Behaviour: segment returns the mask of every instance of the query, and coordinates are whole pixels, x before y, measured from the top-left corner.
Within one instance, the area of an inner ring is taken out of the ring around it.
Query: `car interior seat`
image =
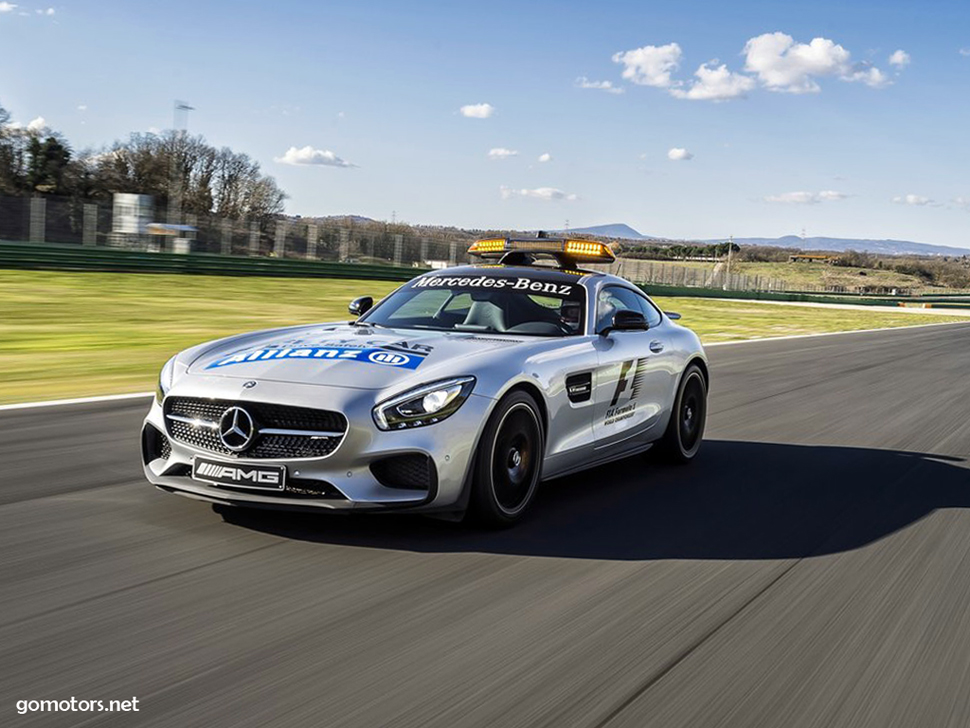
[[[490,294],[486,292],[474,292],[472,296],[472,301],[465,319],[459,327],[463,328],[481,330],[506,331],[506,314],[503,308],[495,302]]]

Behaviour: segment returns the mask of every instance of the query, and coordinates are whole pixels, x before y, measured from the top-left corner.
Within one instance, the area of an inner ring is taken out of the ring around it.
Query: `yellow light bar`
[[[560,254],[567,257],[582,258],[589,262],[612,263],[615,259],[613,252],[606,244],[596,241],[573,239],[566,240],[561,238],[539,238],[535,239],[487,239],[476,241],[469,248],[467,253],[486,258],[502,258],[505,254],[515,251],[526,253],[544,253],[558,258]]]
[[[564,250],[567,254],[581,256],[604,257],[608,258],[612,261],[615,257],[610,248],[602,242],[581,240],[566,240],[564,246]]]
[[[484,240],[479,240],[473,243],[468,250],[469,254],[493,253],[506,250],[506,239],[486,239]]]

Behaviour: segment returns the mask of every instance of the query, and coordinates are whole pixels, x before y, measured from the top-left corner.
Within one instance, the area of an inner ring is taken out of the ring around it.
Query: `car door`
[[[619,309],[643,313],[648,325],[647,330],[615,331],[599,336],[595,343],[599,363],[594,378],[594,438],[596,451],[609,448],[632,449],[658,437],[652,430],[660,419],[670,386],[671,368],[660,314],[646,298],[631,288],[612,283],[601,288],[597,295],[595,329],[598,334],[611,324],[613,316]]]

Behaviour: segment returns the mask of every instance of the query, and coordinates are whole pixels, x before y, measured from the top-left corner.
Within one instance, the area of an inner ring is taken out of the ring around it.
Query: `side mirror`
[[[639,311],[627,310],[620,310],[614,314],[611,325],[602,330],[600,335],[606,335],[613,331],[620,331],[647,330],[648,326],[647,322],[643,314]]]
[[[672,320],[679,320],[682,318],[681,314],[674,312],[670,312],[666,311],[664,312],[667,317]]]
[[[358,317],[363,315],[373,307],[373,298],[369,296],[362,296],[354,299],[349,305],[348,309],[351,314]]]

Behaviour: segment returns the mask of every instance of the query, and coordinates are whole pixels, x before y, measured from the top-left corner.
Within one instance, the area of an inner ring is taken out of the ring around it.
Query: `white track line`
[[[58,406],[65,405],[82,404],[142,398],[147,398],[153,396],[155,392],[139,392],[133,393],[57,400],[0,405],[0,411]]]
[[[790,340],[854,334],[894,331],[907,331],[915,329],[961,325],[967,325],[970,321],[956,321],[954,322],[945,322],[917,325],[911,325],[842,331],[769,337],[764,337],[705,343],[704,348],[708,348],[718,346]]]
[[[902,331],[932,327],[938,327],[969,324],[968,322],[948,322],[857,330],[755,338],[716,342],[704,344],[704,349],[718,346],[748,344],[754,343],[855,334],[891,331]],[[34,402],[0,405],[0,411],[4,411],[102,402],[131,399],[146,398],[153,396],[155,392],[140,392],[134,393]]]

